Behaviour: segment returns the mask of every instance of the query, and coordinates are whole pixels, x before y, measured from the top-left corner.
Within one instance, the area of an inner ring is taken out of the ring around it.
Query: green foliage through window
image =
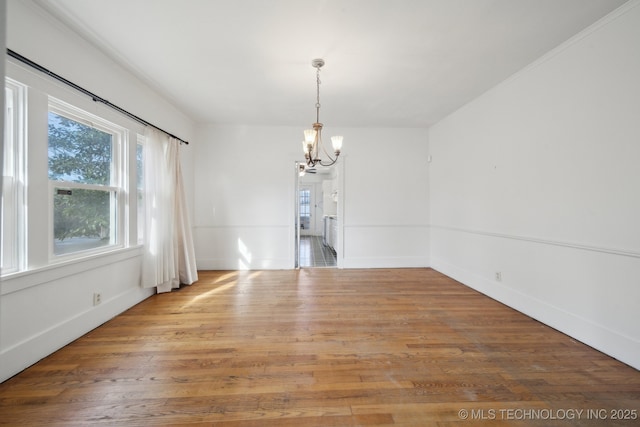
[[[103,246],[109,244],[111,224],[110,218],[111,206],[114,202],[112,192],[108,191],[78,189],[58,191],[60,189],[54,189],[54,232],[56,241],[54,251],[57,255],[68,252]]]
[[[49,160],[49,180],[79,182],[88,184],[111,185],[112,145],[112,135],[97,129],[56,114],[49,111],[49,138],[48,142]]]
[[[48,165],[49,179],[62,185],[54,187],[54,251],[56,255],[103,246],[110,244],[115,221],[113,214],[116,204],[116,194],[111,187],[113,179],[113,135],[108,133],[49,111]],[[70,187],[63,186],[65,182],[78,184]]]

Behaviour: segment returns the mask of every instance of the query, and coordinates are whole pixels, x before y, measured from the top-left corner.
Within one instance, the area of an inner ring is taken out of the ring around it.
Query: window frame
[[[128,243],[126,239],[128,205],[127,200],[127,167],[128,129],[72,105],[59,99],[48,95],[48,111],[71,120],[109,134],[112,136],[112,152],[110,178],[112,182],[108,185],[79,183],[71,181],[59,180],[52,180],[47,177],[49,190],[48,211],[48,233],[49,263],[56,263],[84,257],[90,255],[108,252],[126,247]],[[110,243],[106,245],[88,249],[59,254],[55,254],[54,200],[56,189],[80,189],[104,191],[114,195],[115,207],[111,205],[110,220]]]
[[[26,241],[26,231],[27,227],[25,203],[27,198],[26,189],[26,148],[27,86],[9,77],[5,77],[5,104],[3,112],[5,116],[5,125],[3,150],[5,150],[2,167],[3,172],[2,205],[2,259],[1,263],[2,267],[0,272],[2,276],[24,270],[27,264]],[[13,184],[11,189],[11,223],[6,225],[12,229],[10,238],[5,230],[5,207],[7,203],[7,180],[8,176],[12,176]],[[11,253],[12,262],[10,267],[4,266],[6,259],[6,243],[11,243]],[[10,175],[5,175],[5,166],[11,161],[12,170]],[[12,114],[8,113],[7,108],[11,102]],[[7,153],[8,148],[12,151]]]
[[[136,236],[136,182],[135,147],[136,135],[145,134],[144,125],[79,93],[73,89],[54,81],[50,77],[37,72],[9,57],[6,62],[6,79],[25,89],[22,104],[24,122],[20,124],[23,130],[22,163],[24,170],[22,212],[19,216],[23,226],[18,234],[22,240],[18,260],[18,269],[0,271],[3,284],[2,293],[12,292],[47,282],[50,274],[65,275],[72,272],[109,264],[117,260],[141,256],[143,245],[138,244]],[[48,110],[51,97],[74,110],[84,113],[91,118],[83,121],[94,126],[103,123],[121,128],[125,135],[121,148],[122,171],[120,185],[122,189],[119,204],[119,237],[118,245],[104,247],[99,250],[76,252],[66,256],[52,256],[53,231],[49,215],[53,216],[52,196],[48,176]]]
[[[145,242],[146,222],[145,218],[146,204],[144,187],[145,189],[145,156],[146,136],[137,133],[135,162],[136,168],[136,178],[135,182],[136,194],[136,240],[139,245],[143,245]],[[138,150],[140,150],[141,160],[140,165],[138,162]]]

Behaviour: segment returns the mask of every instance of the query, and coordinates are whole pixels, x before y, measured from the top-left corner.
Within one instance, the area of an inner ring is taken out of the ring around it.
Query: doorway
[[[335,171],[328,169],[312,168],[296,175],[296,243],[296,268],[325,267],[337,267],[337,244],[333,243],[336,239],[330,239],[328,233],[332,232],[331,225],[335,226],[337,219],[337,200],[335,190]],[[300,170],[298,163],[295,167]]]

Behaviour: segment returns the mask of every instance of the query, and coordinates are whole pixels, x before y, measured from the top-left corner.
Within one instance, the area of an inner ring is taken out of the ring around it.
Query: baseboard
[[[289,259],[258,259],[254,260],[249,264],[244,264],[240,265],[240,261],[233,259],[199,259],[196,261],[198,270],[257,270],[261,269],[270,270],[281,270],[292,269],[294,268]],[[347,258],[343,259],[340,268],[426,268],[430,266],[428,257],[362,257],[360,258]]]
[[[294,267],[291,260],[283,258],[275,258],[253,259],[249,262],[245,260],[239,260],[237,257],[232,259],[228,258],[200,258],[196,260],[197,269],[200,270],[276,270],[293,269]]]
[[[138,303],[155,294],[155,289],[145,289],[137,287],[102,302],[101,304],[53,326],[5,350],[0,353],[0,383],[13,376],[92,330]]]
[[[353,257],[349,258],[344,258],[342,262],[342,268],[425,268],[430,267],[430,263],[428,257],[360,257],[356,258]]]
[[[431,268],[460,282],[465,285],[482,293],[573,338],[626,364],[640,370],[640,343],[632,338],[619,333],[604,326],[593,322],[589,320],[503,285],[498,285],[468,270],[456,266],[436,257],[431,258]]]

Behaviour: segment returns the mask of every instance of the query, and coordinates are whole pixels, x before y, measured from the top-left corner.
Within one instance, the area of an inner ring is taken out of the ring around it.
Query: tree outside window
[[[59,255],[116,244],[116,217],[118,196],[117,176],[114,158],[114,134],[54,112],[49,111],[48,161],[49,179],[53,184],[53,220],[54,254]]]

